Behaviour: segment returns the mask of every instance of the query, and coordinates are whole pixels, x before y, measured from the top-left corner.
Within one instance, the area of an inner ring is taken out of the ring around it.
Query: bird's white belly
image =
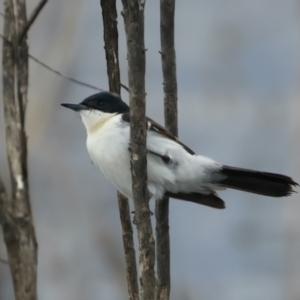
[[[101,134],[97,133],[88,135],[87,142],[87,147],[91,160],[94,165],[98,167],[103,175],[112,182],[119,191],[127,197],[132,198],[132,189],[130,165],[129,139],[129,130],[125,128],[123,130],[113,131],[107,131],[109,132],[102,131]],[[117,131],[118,136],[115,135]],[[113,132],[114,136],[111,136]]]
[[[130,162],[129,139],[130,141],[129,132],[129,127],[120,128],[119,126],[117,130],[106,130],[105,126],[93,133],[89,133],[87,139],[87,147],[89,155],[93,164],[100,169],[101,173],[114,184],[115,187],[124,195],[129,198],[133,199]],[[158,199],[162,197],[165,191],[163,187],[164,182],[158,179],[162,175],[160,166],[161,164],[161,159],[155,156],[149,155],[147,156],[148,163],[148,189],[151,195]]]

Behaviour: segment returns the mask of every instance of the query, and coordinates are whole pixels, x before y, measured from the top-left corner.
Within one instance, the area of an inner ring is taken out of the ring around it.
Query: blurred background
[[[189,0],[176,2],[176,40],[179,105],[179,134],[182,141],[200,154],[209,156],[224,164],[287,174],[300,183],[300,103],[299,99],[300,65],[300,0]],[[86,132],[77,114],[59,106],[61,102],[78,102],[96,91],[72,83],[50,72],[31,60],[27,128],[29,148],[29,170],[33,211],[39,247],[38,286],[40,300],[127,299],[127,292],[121,230],[115,190],[91,164],[85,146]],[[172,283],[171,299],[248,300],[300,300],[300,208],[299,193],[285,199],[275,199],[233,191],[219,193],[226,201],[227,209],[222,211],[173,200],[170,204],[171,265]],[[104,50],[100,1],[52,0],[46,6],[31,29],[29,35],[30,53],[55,69],[85,82],[107,89],[106,64]],[[159,1],[147,1],[145,18],[147,58],[147,114],[163,124],[163,101],[159,25]],[[5,132],[2,101],[0,101],[0,169],[7,185],[9,181],[5,143]],[[0,263],[0,300],[13,300],[12,286],[8,266]],[[120,2],[118,2],[120,46],[120,61],[123,83],[127,84],[126,46]],[[0,257],[6,258],[6,252],[0,235]],[[39,1],[28,0],[28,14]],[[123,91],[123,100],[128,101],[128,93]]]

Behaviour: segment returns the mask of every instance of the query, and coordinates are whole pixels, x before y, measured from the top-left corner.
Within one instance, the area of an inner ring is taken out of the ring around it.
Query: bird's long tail
[[[244,191],[257,194],[274,197],[281,197],[288,196],[294,192],[293,187],[298,185],[292,178],[287,176],[273,173],[263,172],[246,169],[238,168],[227,166],[223,166],[220,172],[225,178],[218,180],[217,184],[225,187]]]

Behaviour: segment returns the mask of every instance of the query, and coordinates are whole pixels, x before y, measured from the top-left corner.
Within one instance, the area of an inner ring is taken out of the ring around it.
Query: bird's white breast
[[[111,180],[118,190],[128,197],[132,196],[131,187],[130,158],[130,152],[128,151],[129,145],[129,126],[121,126],[120,115],[116,115],[101,121],[93,126],[88,132],[87,141],[87,148],[91,159],[94,165],[97,166],[105,177]]]

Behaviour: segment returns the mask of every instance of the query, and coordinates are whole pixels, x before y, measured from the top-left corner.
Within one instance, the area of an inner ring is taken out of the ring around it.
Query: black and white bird
[[[207,157],[197,155],[188,147],[181,142],[166,129],[148,117],[145,125],[147,129],[147,170],[148,180],[147,184],[150,195],[156,199],[160,199],[165,196],[192,202],[216,208],[225,208],[225,202],[217,195],[216,191],[229,188],[266,196],[277,197],[289,196],[293,192],[293,187],[298,185],[292,178],[284,175],[226,166],[219,163]],[[108,92],[101,92],[88,97],[79,104],[71,104],[65,103],[61,105],[78,112],[87,131],[87,147],[92,163],[99,168],[103,175],[110,180],[119,191],[127,197],[133,199],[130,160],[130,108],[118,95]]]

